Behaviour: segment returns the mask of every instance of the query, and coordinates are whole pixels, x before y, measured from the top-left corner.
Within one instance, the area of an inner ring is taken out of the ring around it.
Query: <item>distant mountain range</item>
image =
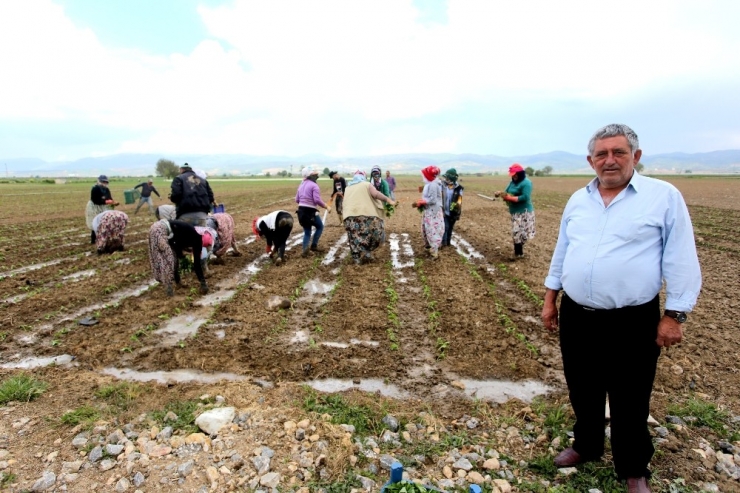
[[[504,173],[512,162],[516,162],[536,170],[551,166],[555,174],[592,173],[585,156],[561,151],[554,151],[549,153],[506,157],[493,155],[465,154],[405,154],[344,158],[335,158],[322,155],[309,155],[298,157],[239,155],[170,155],[148,154],[119,154],[101,157],[92,157],[69,161],[48,162],[37,158],[0,159],[0,174],[22,177],[32,176],[53,177],[94,176],[105,174],[112,176],[145,176],[154,174],[157,161],[161,158],[169,159],[178,164],[189,162],[193,168],[205,170],[209,176],[232,175],[244,176],[270,174],[274,175],[282,171],[292,172],[295,176],[307,165],[339,170],[345,175],[359,168],[368,171],[375,165],[396,174],[413,173],[428,165],[434,164],[443,169],[454,168],[460,173]],[[725,150],[703,153],[669,153],[646,156],[641,161],[647,172],[652,174],[701,173],[723,174],[740,173],[740,150]]]

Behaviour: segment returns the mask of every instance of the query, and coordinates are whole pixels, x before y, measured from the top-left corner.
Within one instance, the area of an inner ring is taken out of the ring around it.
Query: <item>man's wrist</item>
[[[666,309],[664,312],[664,315],[674,319],[675,320],[680,323],[682,323],[686,322],[688,316],[686,312]]]

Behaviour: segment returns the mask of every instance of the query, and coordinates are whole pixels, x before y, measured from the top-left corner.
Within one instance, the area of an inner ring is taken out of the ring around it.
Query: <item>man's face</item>
[[[386,175],[387,178],[390,177],[390,172],[388,171],[387,170]]]
[[[380,178],[380,173],[376,172],[374,172],[370,175],[375,179]]]
[[[591,166],[595,171],[600,182],[600,186],[606,189],[623,188],[628,184],[633,174],[634,167],[641,157],[641,150],[636,150],[634,154],[631,153],[629,143],[626,137],[621,136],[609,137],[596,141],[593,154],[587,158]]]

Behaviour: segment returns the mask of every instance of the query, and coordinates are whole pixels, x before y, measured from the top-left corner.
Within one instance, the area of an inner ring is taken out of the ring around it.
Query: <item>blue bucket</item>
[[[224,204],[220,204],[213,206],[213,213],[225,213],[225,208]]]

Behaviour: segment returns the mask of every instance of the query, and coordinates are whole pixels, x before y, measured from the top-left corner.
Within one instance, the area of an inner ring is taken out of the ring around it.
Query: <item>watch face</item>
[[[682,312],[679,312],[677,315],[676,320],[680,323],[684,323],[687,319],[687,317],[686,313]]]

